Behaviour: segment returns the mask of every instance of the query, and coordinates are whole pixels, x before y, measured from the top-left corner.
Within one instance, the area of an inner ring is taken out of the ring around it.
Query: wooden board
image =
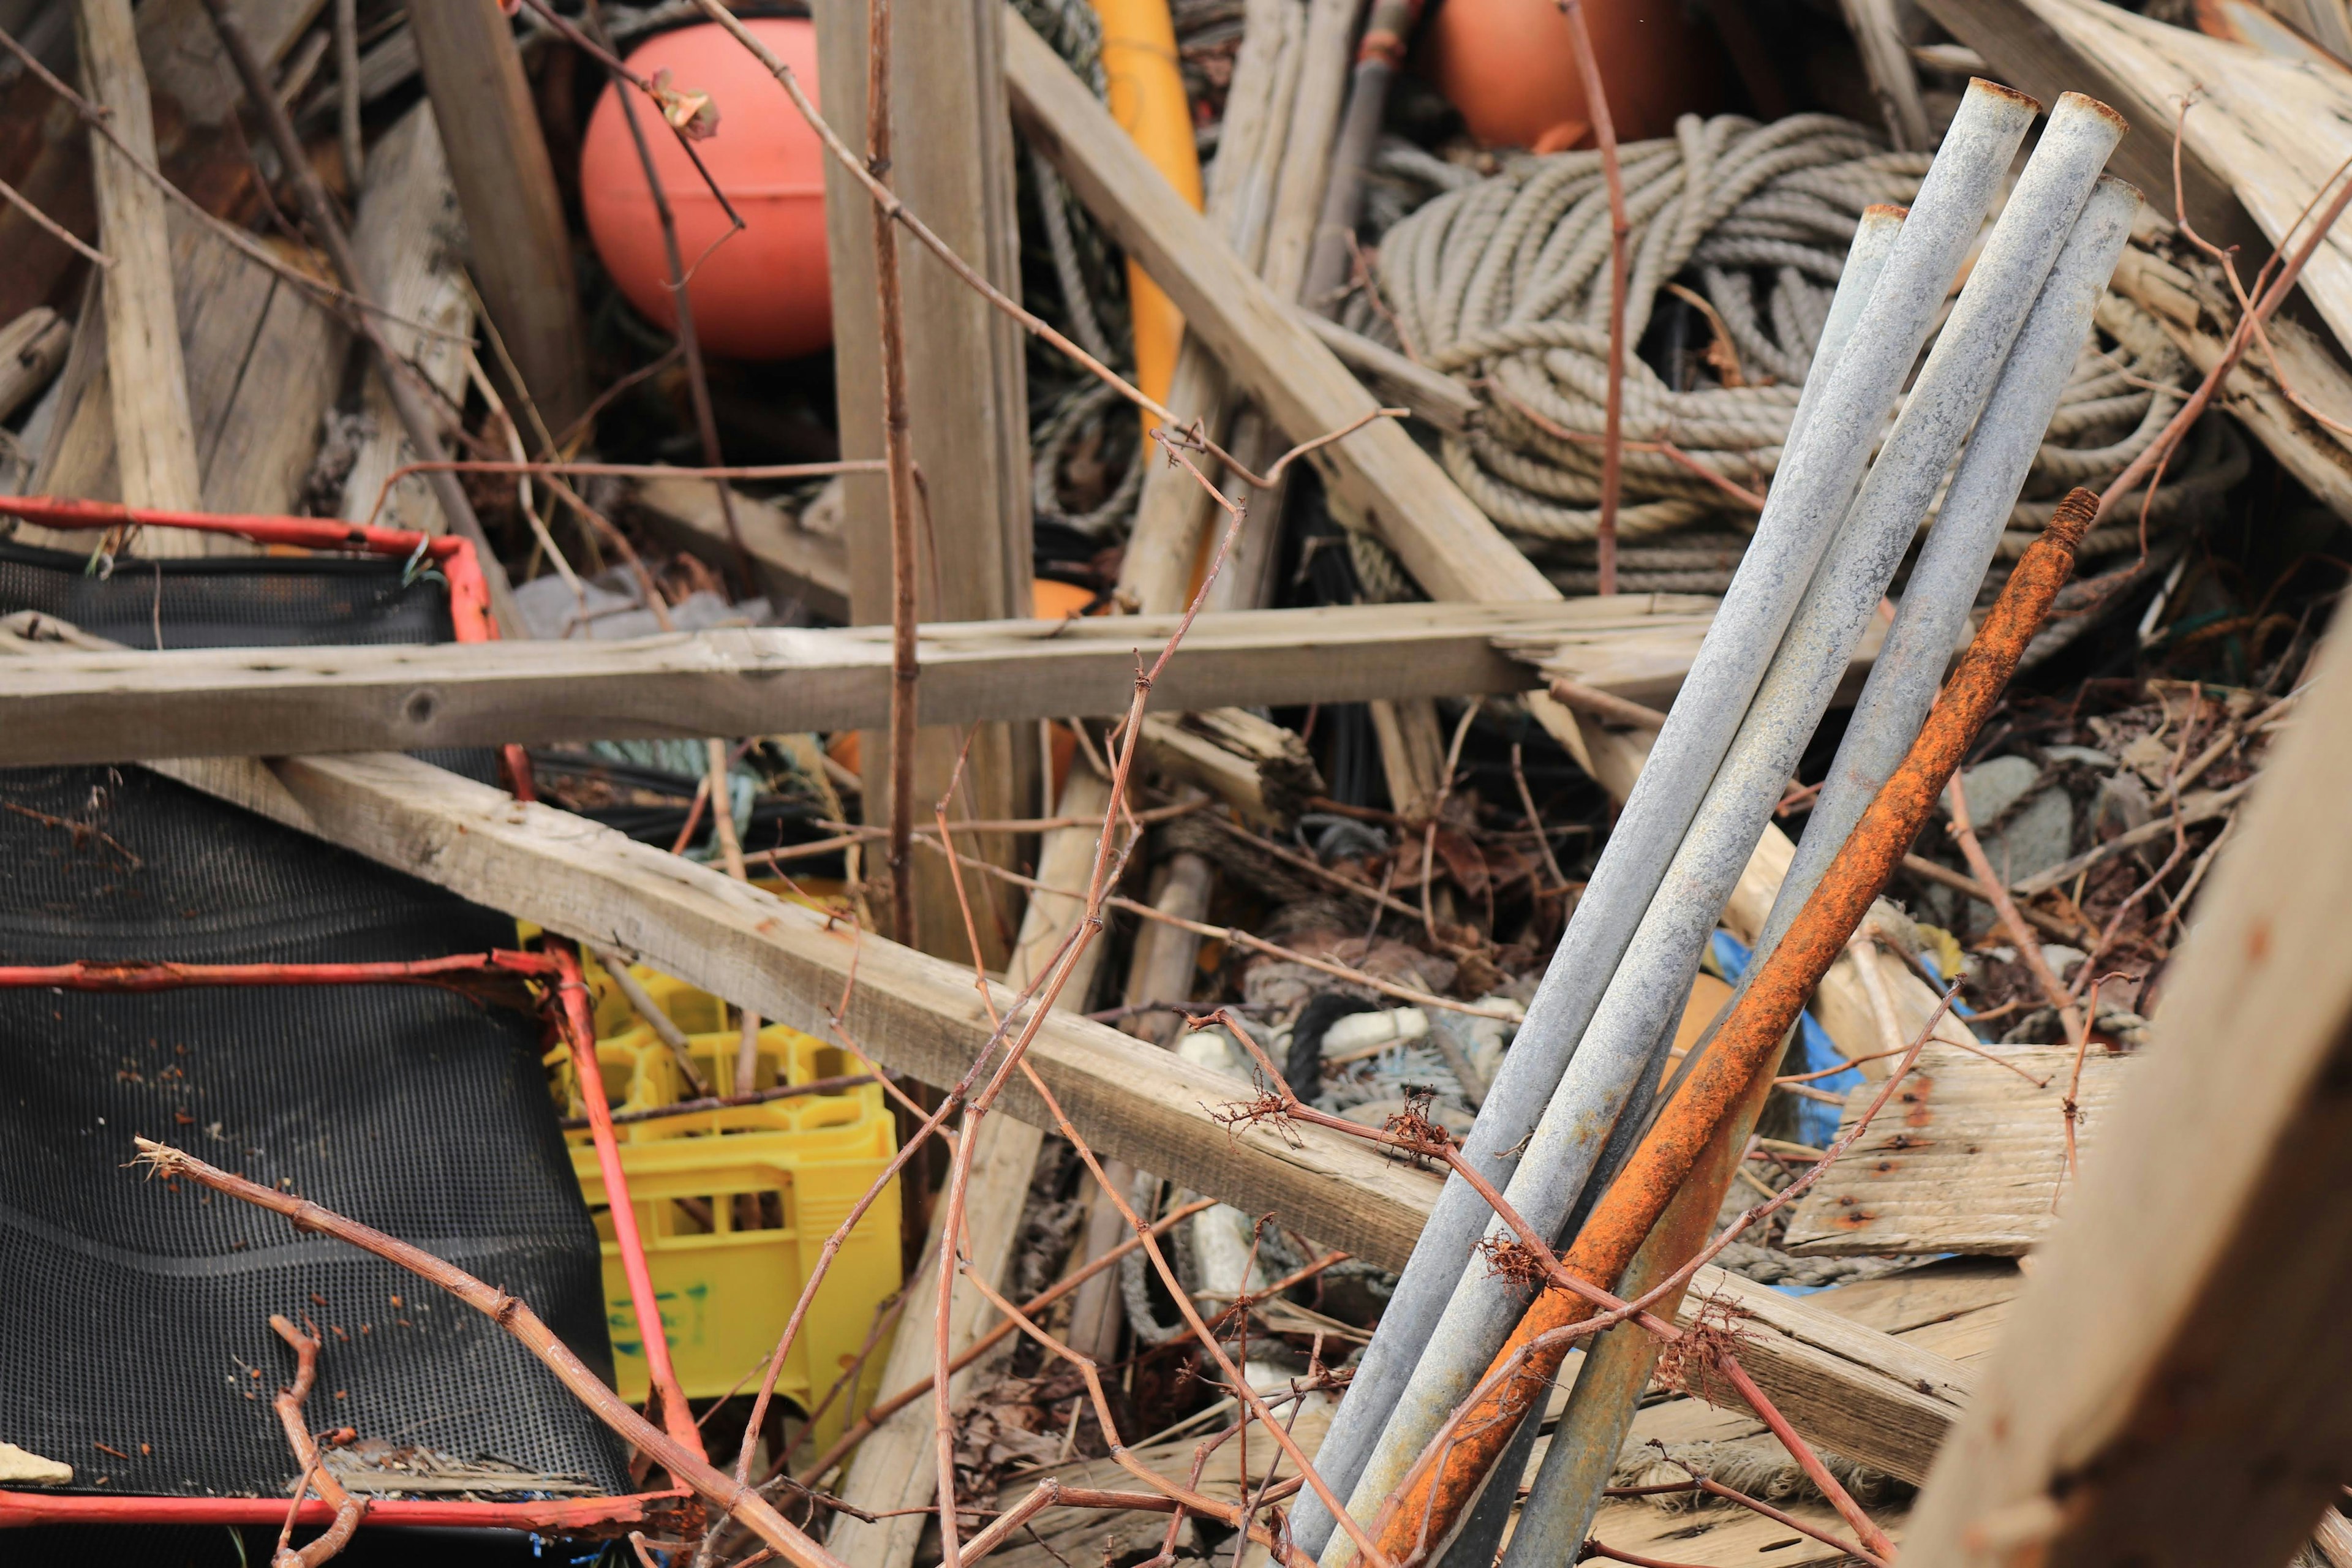
[[[732,628],[625,641],[59,654],[43,658],[0,687],[0,760],[12,764],[205,755],[260,755],[596,738],[730,735],[863,728],[881,723],[887,714],[890,642],[887,626],[835,630]],[[1423,604],[1202,615],[1152,692],[1152,709],[1168,711],[1413,696],[1495,694],[1528,689],[1536,674],[1490,646],[1496,630],[1575,632],[1705,619],[1708,600],[1582,600],[1496,609]],[[1140,617],[951,624],[923,628],[920,702],[939,723],[1123,714],[1138,671],[1155,658],[1176,618]]]
[[[475,329],[475,312],[463,268],[464,230],[438,123],[429,103],[415,106],[368,151],[366,184],[351,238],[371,297],[401,318],[380,323],[389,346],[415,364],[443,396],[462,405],[467,388],[467,354]],[[367,425],[345,482],[340,515],[352,521],[442,534],[448,525],[425,479],[415,475],[396,484],[377,510],[386,480],[395,469],[415,459],[381,375],[369,374],[362,384],[361,409]],[[437,330],[434,336],[405,323],[420,322]]]
[[[403,755],[376,753],[354,757],[170,763],[160,771],[265,816],[554,931],[639,959],[760,1015],[824,1036],[839,1025],[887,1065],[932,1082],[958,1078],[994,1032],[967,969],[835,924],[818,914],[559,810],[524,803]],[[1389,1268],[1402,1267],[1439,1188],[1435,1175],[1398,1163],[1362,1142],[1314,1128],[1225,1127],[1215,1111],[1237,1098],[1238,1084],[1084,1017],[1055,1014],[1041,1027],[1029,1058],[1096,1151],[1281,1223]],[[1707,1270],[1698,1291],[1726,1294],[1756,1314],[1744,1363],[1791,1420],[1839,1450],[1898,1473],[1925,1466],[1967,1381],[1958,1369],[1812,1307]],[[1008,1113],[1038,1126],[1044,1103],[1016,1077],[1003,1100]]]
[[[1605,1500],[1595,1514],[1589,1536],[1612,1549],[1687,1568],[1747,1568],[1750,1564],[1784,1568],[1848,1564],[1857,1561],[1838,1549],[1738,1506],[1712,1506],[1690,1511],[1668,1511],[1637,1499]],[[1778,1505],[1785,1511],[1840,1538],[1852,1540],[1853,1530],[1824,1502],[1798,1500]],[[1901,1510],[1875,1511],[1874,1521],[1899,1542]]]
[[[2052,1235],[1911,1521],[1906,1568],[1954,1568],[1990,1562],[2160,1567],[2286,1562],[2352,1469],[2352,1337],[2343,1333],[2345,1300],[2352,1290],[2352,955],[2340,941],[2342,890],[2352,884],[2352,836],[2344,826],[2344,780],[2352,774],[2352,644],[2340,625],[2318,652],[2304,706],[2273,752],[2169,973],[2163,1014]]]
[[[2169,159],[2178,102],[2195,95],[2181,134],[2190,219],[2213,243],[2247,245],[2240,268],[2248,277],[2352,152],[2352,82],[2340,72],[2290,62],[2092,0],[1927,0],[1927,9],[2024,89],[2041,95],[2051,80],[2106,99],[2132,121],[2136,131],[2118,152],[2116,167],[2142,186],[2159,213],[2172,210]],[[2352,237],[2338,231],[2323,241],[2301,277],[2301,289],[2340,340],[2352,341]],[[2241,206],[2257,232],[2248,235],[2228,221],[2230,200]]]
[[[2108,170],[2141,187],[2155,212],[2171,216],[2175,184],[2170,161],[2176,104],[2127,69],[2080,47],[2031,0],[1919,0],[1923,10],[1985,59],[1991,76],[2051,105],[2066,90],[2081,91],[2118,110],[2134,127],[2109,160]],[[2193,142],[2183,148],[2180,184],[2188,216],[2200,233],[2216,244],[2241,246],[2255,257],[2264,253],[2263,231],[2240,201],[2227,173],[2214,166]]]
[[[958,1244],[994,1286],[1001,1282],[1017,1240],[1027,1191],[1044,1136],[1036,1128],[1005,1116],[992,1115],[982,1122],[968,1188],[966,1223]],[[853,1505],[877,1514],[926,1507],[937,1494],[936,1404],[927,1397],[916,1400],[884,1421],[857,1448],[840,1494]],[[877,1387],[895,1391],[931,1375],[937,1364],[935,1328],[946,1203],[942,1194],[935,1208],[924,1265],[906,1288],[910,1292]],[[826,1538],[827,1549],[850,1568],[911,1558],[929,1521],[920,1513],[905,1513],[870,1522],[839,1515]],[[969,1279],[959,1277],[952,1289],[947,1336],[950,1359],[968,1350],[996,1320],[996,1310]],[[963,1395],[980,1369],[974,1365],[949,1379],[950,1400]]]
[[[128,0],[75,0],[76,40],[89,96],[105,111],[124,149],[92,131],[92,164],[99,217],[99,241],[114,263],[102,277],[110,408],[114,421],[121,497],[133,505],[184,510],[202,504],[202,491],[174,296],[171,247],[165,222],[166,197],[134,167],[134,159],[152,165],[157,154],[152,107]],[[151,554],[203,554],[203,537],[176,534],[152,542]]]
[[[772,502],[736,491],[730,497],[738,531],[762,579],[760,586],[775,605],[795,597],[816,615],[835,622],[852,621],[849,574],[843,541],[803,528],[791,512]],[[634,488],[640,516],[651,530],[722,571],[734,565],[732,545],[711,481],[680,476],[639,479]]]
[[[546,142],[508,16],[500,7],[457,4],[418,6],[409,12],[410,29],[444,147],[452,150],[451,174],[483,300],[549,430],[561,433],[588,405],[587,340],[579,310],[570,239]]]
[[[923,490],[917,500],[917,560],[913,568],[919,616],[929,620],[988,620],[1029,614],[1033,572],[1030,433],[1023,332],[903,231],[896,238],[901,285],[908,443]],[[890,49],[891,186],[958,254],[1002,290],[1020,295],[1019,230],[996,0],[933,0],[919,8],[894,7]],[[838,425],[845,458],[884,457],[880,330],[873,200],[829,158],[824,170]],[[1024,815],[1038,798],[1035,731],[988,725],[969,738],[942,725],[921,696],[911,815],[926,820],[961,765],[961,812],[981,820]],[[890,621],[893,603],[890,508],[886,477],[866,472],[843,478],[850,618],[868,625]],[[859,0],[841,0],[814,9],[825,116],[853,148],[866,146],[868,7]],[[912,940],[929,952],[968,952],[961,908],[945,865],[927,856],[912,863]],[[893,772],[887,734],[876,731],[862,740],[862,809],[869,825],[890,821]],[[1003,963],[1006,917],[1018,921],[1019,893],[998,882],[988,887],[976,927],[992,967]],[[1012,865],[1012,839],[985,834],[972,847],[986,861]],[[764,112],[792,113],[780,98]]]
[[[1801,1256],[1942,1254],[2017,1256],[2032,1250],[2058,1223],[2066,1162],[2066,1120],[2063,1110],[2075,1053],[2063,1047],[2002,1047],[2000,1058],[2035,1079],[1953,1046],[1936,1041],[1923,1050],[1917,1066],[1869,1129],[1798,1205],[1783,1246]],[[2086,1168],[2128,1068],[2126,1061],[2095,1047],[2083,1064],[2076,1138]],[[1867,1084],[1848,1096],[1842,1130],[1852,1126],[1878,1091]]]

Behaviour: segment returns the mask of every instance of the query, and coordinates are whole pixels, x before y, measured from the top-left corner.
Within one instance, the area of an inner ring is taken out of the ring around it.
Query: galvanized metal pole
[[[2092,314],[2120,257],[2143,201],[2141,192],[2125,181],[2108,176],[2099,181],[2028,319],[1915,563],[1907,590],[1855,708],[1759,942],[1759,958],[1784,933],[1870,802],[1901,760],[1934,700],[2008,521],[2090,330]]]
[[[1484,1202],[1459,1176],[1449,1177],[1317,1454],[1317,1468],[1342,1496],[1354,1485],[1488,1215]],[[1507,1181],[1510,1151],[1531,1133],[1595,998],[1559,997],[1554,978],[1563,972],[1559,955],[1490,1091],[1463,1152],[1488,1181]],[[1564,937],[1559,953],[1578,952],[1577,964],[1614,964],[1661,875],[1674,841],[1637,847],[1626,825],[1674,813],[1675,802],[1659,804],[1639,784]],[[1801,429],[1861,316],[1904,223],[1900,208],[1868,208],[1853,241],[1791,430]],[[1303,1551],[1320,1552],[1331,1540],[1337,1522],[1311,1492],[1300,1496],[1292,1530]],[[1574,1020],[1574,1030],[1541,1021],[1565,1006]],[[1743,599],[1742,583],[1736,578],[1725,605]],[[1671,829],[1677,838],[1689,819],[1685,810]],[[1720,720],[1727,741],[1738,714]]]
[[[1831,374],[1810,378],[1804,427],[1784,458],[1748,553],[1710,630],[1510,1053],[1500,1082],[1473,1134],[1471,1153],[1493,1168],[1526,1137],[1528,1110],[1577,1047],[1675,849],[1681,842],[1835,530],[1848,510],[1886,415],[2006,169],[2040,105],[2021,94],[1981,81],[1973,83],[1853,330],[1852,345]],[[1410,1358],[1414,1342],[1435,1331],[1425,1296],[1454,1289],[1488,1216],[1466,1184],[1450,1181],[1407,1270],[1438,1273],[1442,1286],[1418,1281],[1396,1359]],[[1350,1510],[1369,1519],[1456,1397],[1403,1411],[1404,1389],[1351,1490]],[[1334,1568],[1353,1551],[1327,1533],[1326,1555]],[[1455,1383],[1453,1354],[1430,1389]],[[1535,1223],[1557,1226],[1565,1200]],[[1491,1336],[1475,1331],[1456,1339],[1454,1349]],[[1402,1284],[1382,1328],[1407,1295]],[[1386,1387],[1406,1381],[1384,1367]],[[1594,1143],[1608,1131],[1606,1119],[1592,1129]]]

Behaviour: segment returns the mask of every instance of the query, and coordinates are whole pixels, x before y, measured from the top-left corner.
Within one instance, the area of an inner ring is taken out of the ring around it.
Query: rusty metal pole
[[[1866,812],[1810,901],[1726,1021],[1706,1058],[1671,1102],[1567,1253],[1563,1264],[1576,1277],[1606,1288],[1622,1273],[1720,1128],[1771,1062],[1806,999],[1840,952],[1932,809],[2072,570],[2074,553],[2096,509],[2096,496],[2080,488],[2067,496],[2043,534],[2026,552],[1900,767]],[[1532,1349],[1521,1369],[1465,1415],[1442,1464],[1403,1490],[1380,1544],[1383,1552],[1405,1562],[1421,1540],[1442,1541],[1477,1492],[1495,1459],[1565,1358],[1565,1344]],[[1528,1350],[1531,1342],[1590,1310],[1563,1290],[1540,1294],[1495,1359],[1496,1365]]]

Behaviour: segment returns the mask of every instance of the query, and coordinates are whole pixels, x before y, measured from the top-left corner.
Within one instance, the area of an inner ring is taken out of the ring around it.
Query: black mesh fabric
[[[134,1134],[164,1140],[258,1182],[282,1185],[431,1251],[523,1298],[592,1368],[611,1371],[596,1243],[543,1082],[536,1022],[436,987],[362,986],[118,994],[0,990],[0,1438],[74,1465],[78,1488],[117,1493],[282,1495],[297,1471],[269,1402],[294,1359],[267,1326],[272,1312],[311,1321],[328,1336],[310,1424],[627,1490],[620,1446],[537,1362],[488,1320],[404,1272],[247,1205],[128,1169]],[[302,963],[407,960],[513,944],[513,922],[450,894],[217,802],[142,768],[0,770],[0,963],[123,959]],[[320,572],[314,562],[203,562],[203,571],[164,572],[165,642],[424,641],[446,632],[437,589],[379,571]],[[37,607],[108,636],[110,600],[149,569],[133,563],[97,587],[55,581],[77,558],[0,561],[0,614]],[[171,621],[181,583],[199,583],[190,627]]]
[[[412,579],[402,559],[319,556],[274,558],[219,557],[121,561],[104,579],[86,570],[89,557],[0,542],[0,614],[34,609],[133,648],[166,647],[273,647],[320,643],[375,644],[448,641],[452,637],[445,584],[436,571],[424,570]]]

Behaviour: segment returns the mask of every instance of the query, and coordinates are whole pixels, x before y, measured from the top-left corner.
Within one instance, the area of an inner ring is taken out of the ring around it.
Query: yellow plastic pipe
[[[1154,166],[1196,211],[1203,205],[1202,184],[1192,116],[1179,68],[1177,46],[1167,0],[1092,0],[1102,26],[1101,59],[1106,72],[1109,111]],[[1184,323],[1180,310],[1131,258],[1128,270],[1138,385],[1149,395],[1164,403],[1171,388]],[[1147,414],[1142,420],[1146,432],[1155,421]]]

